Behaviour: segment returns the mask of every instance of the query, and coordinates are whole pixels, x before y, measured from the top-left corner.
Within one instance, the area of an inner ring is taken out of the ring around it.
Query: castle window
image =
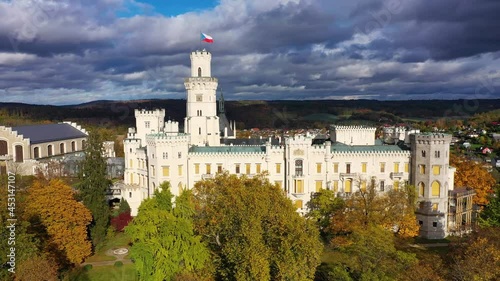
[[[86,149],[86,141],[84,140],[82,140],[82,149]]]
[[[419,164],[419,170],[420,174],[425,174],[426,170],[425,172],[425,165],[421,164],[420,166]]]
[[[164,152],[163,155],[163,159],[168,159],[168,152]]]
[[[132,192],[129,192],[129,198],[132,198]]]
[[[362,172],[362,173],[366,173],[367,169],[367,163],[362,163],[362,170],[361,168]]]
[[[183,191],[183,186],[181,182],[179,182],[178,187],[178,191],[179,195],[181,195]]]
[[[169,171],[169,166],[163,166],[162,169],[162,173],[164,177],[169,177],[170,172]]]
[[[294,204],[297,209],[302,209],[303,207],[303,200],[296,200]]]
[[[348,163],[346,165],[346,173],[349,173],[347,174],[351,173],[351,165],[352,164]]]
[[[435,151],[435,158],[440,158],[440,151]]]
[[[419,220],[419,225],[422,226],[423,225],[423,221]]]
[[[180,152],[178,152],[178,158],[182,158],[182,153]]]
[[[52,156],[53,154],[53,149],[52,145],[48,145],[47,149],[48,153],[48,156]]]
[[[380,181],[379,185],[379,189],[381,192],[385,191],[385,183],[382,179],[382,181]]]
[[[302,176],[303,174],[303,160],[299,159],[297,160],[295,160],[295,175],[298,176]]]
[[[235,164],[235,172],[236,174],[240,174],[240,164]]]
[[[334,170],[334,173],[338,173],[338,163],[334,163],[334,168],[333,166]]]
[[[3,140],[0,140],[0,155],[7,155],[8,153],[8,146],[7,141]]]
[[[35,147],[34,150],[34,157],[35,159],[40,157],[40,151],[39,147]]]
[[[435,197],[439,197],[440,195],[440,183],[437,181],[433,181],[431,187],[432,191],[431,195]]]
[[[405,163],[404,170],[405,173],[408,173],[409,171],[409,163]]]
[[[424,195],[425,184],[422,182],[421,181],[418,185],[418,193],[420,197],[423,197]]]
[[[154,178],[155,175],[155,169],[154,165],[151,165],[151,173]]]
[[[251,164],[246,164],[246,173],[247,175],[251,173]]]
[[[76,145],[75,141],[72,141],[71,144],[71,150],[73,153],[76,149]]]
[[[304,181],[302,180],[295,180],[295,193],[303,193],[304,191]]]
[[[320,189],[321,191],[323,185],[322,181],[318,181],[314,182],[316,183],[316,192],[320,192]]]
[[[435,220],[433,223],[433,227],[437,227],[437,222]]]
[[[366,181],[361,181],[360,185],[360,189],[362,192],[366,192]]]
[[[433,174],[436,175],[440,175],[440,170],[441,166],[437,165],[433,165]]]
[[[129,164],[129,168],[133,168],[133,161],[134,160],[130,159]]]
[[[317,163],[316,166],[316,171],[319,175],[321,172],[322,168],[322,164],[321,163]]]
[[[211,164],[206,164],[206,174],[211,174]]]
[[[223,164],[217,164],[217,173],[222,173],[223,172],[222,165]],[[260,165],[259,163],[258,165]]]
[[[198,67],[198,77],[202,77],[202,71],[201,67]]]
[[[64,143],[60,143],[60,154],[64,154],[65,152],[65,150]]]
[[[131,154],[132,152],[132,148],[131,147],[129,151],[130,151]]]
[[[23,147],[20,145],[16,145],[15,148],[15,152],[16,156],[15,158],[15,162],[23,162]]]
[[[385,173],[385,164],[386,163],[382,162],[380,164],[380,173]]]
[[[261,164],[259,163],[257,164],[256,165],[256,173],[261,173]]]
[[[399,173],[399,163],[394,163],[394,173]]]
[[[333,185],[333,190],[334,192],[338,192],[338,180],[334,180]]]
[[[145,128],[150,128],[150,121],[145,121]]]
[[[393,185],[393,189],[397,191],[398,189],[399,191],[399,182],[400,184],[399,180],[394,180]]]
[[[423,150],[421,151],[422,157],[426,157],[426,151]]]
[[[196,101],[198,102],[202,102],[203,100],[203,95],[199,94],[197,95],[196,96]]]
[[[199,174],[200,173],[199,168],[200,168],[200,164],[196,163],[195,166],[195,174]]]
[[[182,176],[183,172],[183,166],[182,165],[178,165],[178,175],[181,176]]]
[[[276,173],[279,174],[281,173],[281,163],[276,163]]]
[[[345,193],[351,193],[352,191],[352,181],[353,180],[349,179],[345,181],[344,190]]]
[[[433,205],[432,203],[432,211],[438,211],[438,203],[434,203]]]
[[[199,127],[199,135],[201,135],[201,127]]]

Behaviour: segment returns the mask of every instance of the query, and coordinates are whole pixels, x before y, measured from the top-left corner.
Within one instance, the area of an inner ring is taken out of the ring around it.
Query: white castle
[[[252,176],[267,170],[269,180],[282,188],[288,197],[294,202],[298,212],[307,213],[307,203],[315,193],[323,189],[332,189],[340,196],[347,196],[366,186],[367,181],[376,180],[378,192],[385,192],[409,183],[417,187],[420,204],[417,215],[420,225],[420,235],[429,238],[441,238],[448,235],[448,192],[453,189],[455,168],[449,166],[449,149],[451,136],[444,134],[424,134],[399,128],[384,131],[385,141],[375,139],[375,129],[361,126],[331,126],[330,138],[319,143],[310,135],[285,137],[280,144],[274,145],[269,141],[254,145],[234,145],[227,138],[235,138],[236,130],[234,123],[228,122],[224,114],[218,116],[216,93],[219,81],[211,75],[211,53],[204,50],[191,52],[191,77],[184,79],[187,93],[187,115],[184,121],[184,131],[180,132],[178,122],[170,121],[165,122],[165,110],[135,110],[136,128],[129,128],[128,135],[124,141],[125,157],[125,174],[121,195],[130,203],[134,217],[140,204],[145,199],[151,197],[162,182],[170,182],[173,195],[178,195],[185,189],[190,189],[200,180],[212,178],[217,173],[227,171],[232,174]],[[223,101],[218,108],[223,114]]]

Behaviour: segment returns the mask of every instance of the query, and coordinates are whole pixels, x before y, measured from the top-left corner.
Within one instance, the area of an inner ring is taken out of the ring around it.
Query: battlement
[[[201,50],[198,50],[192,51],[190,55],[191,59],[196,58],[205,58],[211,59],[211,53],[209,52],[205,49]]]
[[[141,117],[164,117],[165,115],[165,109],[146,110],[144,109],[136,109],[135,112],[135,116],[136,118]]]
[[[335,125],[331,125],[330,128],[337,131],[343,130],[344,131],[355,131],[362,130],[375,131],[376,129],[375,127],[361,126],[349,126]]]
[[[448,143],[448,145],[451,141],[452,137],[450,134],[440,133],[417,133],[419,134],[414,134],[410,135],[410,139],[415,142],[423,144],[438,143]]]
[[[74,122],[66,121],[61,122],[64,124],[67,124],[73,127],[83,133],[87,135],[88,135],[88,134],[87,130],[81,127],[81,126]]]
[[[13,131],[11,127],[1,126],[0,125],[0,130],[2,130],[14,135],[15,137],[23,139],[29,142],[30,142],[30,139],[28,138],[23,138],[25,137],[21,134],[18,134],[18,132],[14,130]]]
[[[218,84],[218,79],[213,77],[187,77],[189,78],[185,78],[185,84],[186,86],[190,84],[188,83],[200,83],[213,82],[217,82]]]

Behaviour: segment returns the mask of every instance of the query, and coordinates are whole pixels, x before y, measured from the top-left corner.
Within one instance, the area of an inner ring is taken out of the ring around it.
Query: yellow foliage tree
[[[457,187],[469,187],[475,189],[476,195],[473,202],[479,205],[484,205],[488,204],[488,196],[491,192],[493,187],[496,182],[493,176],[480,164],[462,157],[453,156],[450,159],[450,164],[456,168],[455,179],[454,185]]]
[[[45,229],[49,240],[46,244],[49,252],[53,246],[57,249],[55,252],[61,252],[65,254],[65,258],[71,263],[76,264],[81,263],[83,259],[91,254],[91,245],[87,237],[87,225],[89,225],[92,219],[90,211],[81,203],[76,201],[74,197],[74,191],[67,185],[59,179],[53,179],[48,182],[36,180],[29,191],[27,212],[28,211],[32,220],[39,220]],[[60,255],[56,258],[61,259]]]

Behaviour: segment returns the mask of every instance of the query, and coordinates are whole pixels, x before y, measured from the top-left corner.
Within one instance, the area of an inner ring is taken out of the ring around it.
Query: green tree
[[[119,208],[118,210],[118,214],[126,213],[130,213],[131,211],[131,209],[126,199],[122,198],[120,202]]]
[[[491,196],[489,202],[484,209],[480,214],[479,220],[479,224],[484,227],[500,227],[500,187],[498,187],[494,195],[495,196]]]
[[[175,207],[172,206],[172,195],[169,183],[163,183],[155,193],[155,196],[142,202],[137,215],[130,225],[126,227],[125,232],[132,238],[131,256],[135,261],[136,268],[141,280],[172,280],[179,274],[186,274],[190,272],[198,272],[206,266],[209,258],[209,251],[201,241],[201,237],[195,235],[193,224],[194,207],[190,191],[185,191],[175,200]]]
[[[208,244],[212,252],[217,280],[313,280],[316,267],[320,264],[320,257],[322,250],[322,244],[319,238],[319,233],[313,222],[300,216],[290,200],[285,196],[280,188],[272,184],[262,175],[251,178],[241,177],[224,173],[218,175],[213,179],[198,182],[194,188],[194,194],[197,211],[195,219],[196,229]]]
[[[81,162],[80,181],[78,185],[79,197],[87,208],[91,211],[93,220],[90,226],[90,235],[94,248],[102,244],[106,237],[107,230],[109,223],[110,212],[106,197],[106,193],[111,183],[106,176],[106,163],[103,154],[102,140],[100,135],[91,132],[88,137],[87,143],[85,149],[85,159]]]
[[[321,189],[308,203],[309,213],[305,216],[316,222],[320,230],[321,235],[325,241],[329,241],[332,237],[330,229],[331,220],[335,213],[345,208],[345,203],[343,199],[337,196],[333,190]]]

